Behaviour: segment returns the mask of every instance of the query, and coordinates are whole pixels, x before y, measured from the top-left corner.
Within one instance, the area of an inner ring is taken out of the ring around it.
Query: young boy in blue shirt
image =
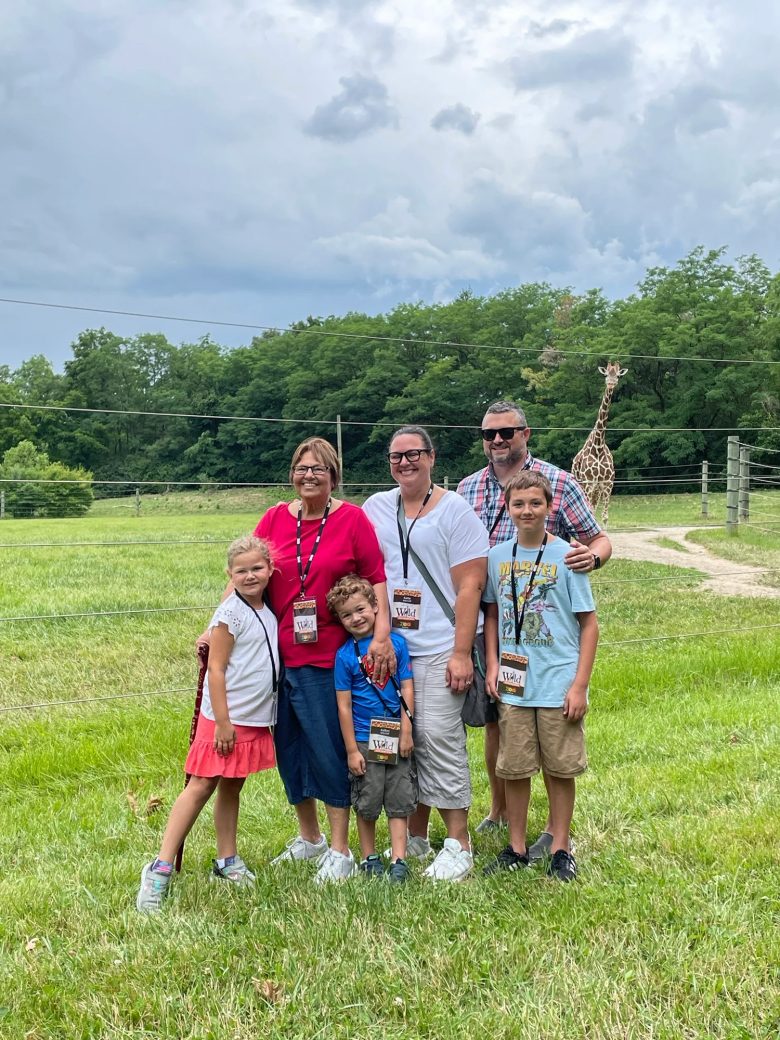
[[[499,751],[496,774],[505,780],[510,844],[484,870],[485,875],[528,866],[526,835],[531,778],[543,766],[549,782],[552,843],[548,874],[562,881],[572,881],[576,875],[576,864],[570,850],[570,828],[575,798],[575,778],[587,769],[583,721],[588,705],[588,687],[598,642],[598,625],[588,576],[572,571],[562,563],[569,544],[547,532],[545,525],[553,500],[549,481],[538,471],[523,470],[508,482],[504,488],[506,507],[517,531],[516,538],[491,548],[488,558],[488,581],[485,593],[486,690],[499,704]]]
[[[375,847],[376,821],[384,807],[387,816],[391,842],[391,862],[387,873],[390,882],[404,882],[409,874],[406,862],[407,818],[417,809],[418,787],[413,755],[412,722],[414,707],[414,692],[410,659],[405,639],[393,631],[391,637],[397,660],[397,671],[382,687],[375,682],[365,655],[372,638],[378,606],[374,590],[370,582],[355,575],[348,575],[335,584],[327,596],[328,607],[339,619],[351,638],[336,652],[334,674],[339,718],[350,770],[352,805],[356,813],[362,858],[359,870],[369,876],[384,875],[384,867]]]

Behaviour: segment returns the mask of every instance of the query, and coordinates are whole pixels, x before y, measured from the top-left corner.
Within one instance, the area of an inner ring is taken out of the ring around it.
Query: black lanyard
[[[532,591],[532,585],[537,573],[548,538],[549,533],[545,532],[541,545],[527,581],[523,596],[522,610],[518,617],[517,600],[517,590],[515,570],[516,553],[518,544],[515,539],[512,551],[511,576],[511,586],[515,633],[515,644],[520,646],[522,629],[527,603]]]
[[[493,535],[500,523],[504,515],[506,507],[506,503],[503,503],[494,522],[489,531],[489,539],[491,539]]]
[[[405,512],[402,499],[401,492],[398,493],[397,523],[403,565],[403,575],[405,582],[408,578],[408,572],[410,537],[414,526],[431,497],[435,486],[431,484],[417,513],[407,531],[405,521]]]
[[[302,504],[298,507],[296,533],[296,551],[297,565],[300,582],[300,599],[305,597],[305,582],[310,571],[313,560],[318,549],[324,528],[332,503],[329,498],[326,506],[314,543],[305,568],[303,568],[301,551],[302,543]]]
[[[272,675],[272,685],[273,693],[276,694],[278,686],[278,678],[273,651],[268,631],[257,610],[236,590],[234,590],[235,595],[242,602],[252,611],[263,630],[268,650],[271,665]]]
[[[374,681],[365,668],[357,640],[353,638],[353,643],[356,656],[361,671],[368,684],[374,689],[384,708],[394,716],[394,711],[392,706],[387,704],[381,689]],[[413,721],[413,716],[401,692],[400,685],[392,674],[390,679],[397,693],[402,708],[411,723]]]

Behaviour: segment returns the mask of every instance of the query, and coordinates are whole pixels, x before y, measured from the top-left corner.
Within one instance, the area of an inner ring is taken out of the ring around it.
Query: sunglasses
[[[389,452],[387,455],[389,462],[394,465],[399,464],[405,458],[412,463],[417,462],[424,453],[429,454],[431,449],[410,449],[403,452]]]
[[[512,426],[510,427],[504,427],[493,429],[482,429],[481,432],[482,439],[486,441],[493,441],[497,434],[501,440],[509,441],[514,437],[515,432],[527,429],[527,426]]]

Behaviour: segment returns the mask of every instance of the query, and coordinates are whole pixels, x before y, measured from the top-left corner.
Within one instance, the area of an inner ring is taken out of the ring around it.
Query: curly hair
[[[349,574],[339,580],[329,591],[326,598],[327,605],[331,612],[335,615],[348,599],[355,595],[363,595],[373,607],[377,607],[377,598],[372,584],[366,579],[354,574]]]

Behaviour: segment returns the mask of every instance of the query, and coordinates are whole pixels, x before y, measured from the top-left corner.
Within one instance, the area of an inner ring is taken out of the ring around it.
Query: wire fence
[[[140,481],[102,480],[91,482],[95,500],[91,517],[108,508],[103,516],[148,515],[178,514],[185,498],[194,499],[183,511],[195,512],[207,502],[228,513],[258,512],[257,495],[288,498],[284,480],[264,482],[237,482],[146,480]],[[733,469],[683,464],[641,467],[620,472],[615,485],[640,495],[646,489],[661,487],[677,490],[694,488],[702,491],[702,514],[706,505],[727,506],[727,488],[733,484]],[[780,524],[780,504],[780,465],[750,457],[753,451],[767,451],[742,444],[740,479],[740,525],[774,537]],[[118,624],[140,617],[167,617],[210,611],[214,604],[179,604],[170,606],[141,605],[106,609],[37,612],[29,609],[0,616],[0,631],[13,632],[12,626],[42,623],[57,626],[87,622]],[[75,538],[1,541],[0,551],[22,553],[38,549],[75,552],[111,548],[133,552],[135,548],[177,546],[224,547],[225,539],[216,537],[163,537]],[[190,686],[167,689],[116,692],[106,691],[93,696],[1,706],[0,714],[176,695],[190,692]],[[18,480],[0,479],[0,516],[9,517],[5,507],[13,490],[15,515],[26,505],[34,516],[42,489],[84,486],[84,482],[26,478]],[[601,648],[607,650],[680,640],[719,638],[725,635],[749,639],[751,633],[779,629],[780,624],[771,623],[744,628],[734,627],[602,641]],[[711,575],[700,572],[612,578],[597,574],[592,582],[596,591],[669,584],[673,587],[706,582]],[[609,529],[611,534],[644,531],[660,535],[681,525],[677,522],[654,524],[627,521]],[[344,485],[345,494],[357,498],[381,488],[396,487],[386,479],[373,482],[349,482]],[[736,577],[757,570],[745,566],[722,571],[719,577]],[[723,526],[705,516],[695,524],[704,530]],[[780,573],[780,566],[762,567],[768,577]],[[696,570],[696,558],[691,557],[690,569]]]

